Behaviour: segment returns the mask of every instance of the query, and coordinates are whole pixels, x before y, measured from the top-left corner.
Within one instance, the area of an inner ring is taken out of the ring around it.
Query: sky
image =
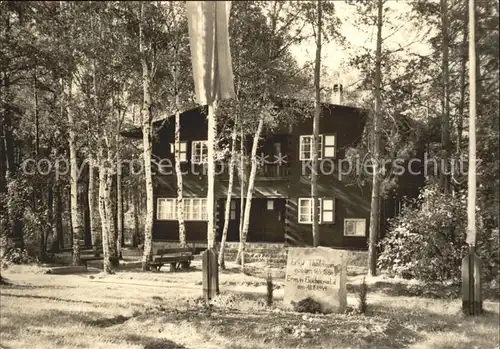
[[[360,49],[366,47],[374,51],[376,46],[376,26],[363,26],[358,23],[359,19],[359,15],[355,14],[354,6],[348,4],[343,1],[335,1],[336,11],[342,22],[341,33],[345,36],[350,48],[341,47],[337,43],[333,42],[327,43],[322,50],[322,64],[327,70],[332,84],[336,82],[338,75],[345,86],[349,86],[359,79],[359,73],[347,65],[350,56]],[[429,50],[426,44],[419,43],[423,33],[417,32],[412,23],[408,20],[409,4],[405,1],[395,1],[388,1],[386,6],[390,8],[390,18],[396,27],[395,29],[384,26],[382,32],[383,37],[389,36],[383,43],[385,48],[397,48],[399,45],[406,46],[410,43],[413,43],[407,47],[410,50],[424,54]],[[295,57],[300,65],[313,61],[315,57],[315,44],[313,39],[291,47],[292,53]]]

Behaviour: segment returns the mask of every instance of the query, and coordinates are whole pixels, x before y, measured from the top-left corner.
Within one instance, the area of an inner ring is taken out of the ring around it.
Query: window
[[[187,142],[183,141],[184,142],[180,142],[180,149],[179,151],[180,161],[183,162],[187,161]],[[175,155],[174,148],[175,143],[170,143],[170,149],[171,153]]]
[[[160,220],[176,220],[177,218],[176,211],[177,199],[171,198],[158,198],[157,201],[157,219]]]
[[[312,202],[313,202],[312,198],[300,198],[299,201],[299,210],[298,215],[299,215],[298,219],[299,223],[312,223]]]
[[[321,199],[321,222],[324,223],[334,223],[335,217],[334,209],[335,207],[335,203],[334,199]]]
[[[191,159],[192,163],[197,164],[201,164],[207,161],[208,155],[208,150],[207,141],[193,141],[192,144],[191,155]]]
[[[344,236],[366,236],[366,219],[345,219],[344,222]]]
[[[203,221],[208,219],[207,210],[207,198],[183,198],[184,208],[184,219],[187,221]],[[157,203],[157,220],[177,220],[177,199],[173,198],[158,198]]]
[[[335,200],[332,198],[319,198],[319,206],[320,223],[324,224],[329,223],[334,223],[335,219]],[[298,219],[299,223],[308,224],[312,224],[312,220],[313,214],[312,210],[313,206],[313,198],[299,198],[299,206]]]
[[[274,210],[274,201],[272,200],[267,200],[267,210]]]
[[[312,146],[313,136],[311,135],[303,135],[305,136],[300,136],[300,144],[299,146],[300,150],[299,159],[302,160],[312,160]],[[320,135],[318,149],[319,149],[318,154],[318,159],[322,159],[322,149],[323,137],[324,136]]]
[[[230,220],[236,220],[236,203],[237,205],[236,201],[231,201],[230,206]]]
[[[331,158],[335,157],[336,140],[336,136],[334,135],[324,135],[324,150],[323,148],[325,158]]]
[[[319,147],[318,158],[320,161],[323,157],[326,158],[331,158],[335,157],[336,147],[336,135],[320,135],[319,140]],[[312,143],[313,135],[305,135],[300,137],[300,149],[299,160],[312,160]]]

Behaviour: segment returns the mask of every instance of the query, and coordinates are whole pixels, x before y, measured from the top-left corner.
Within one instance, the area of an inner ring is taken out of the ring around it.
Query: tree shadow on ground
[[[145,336],[141,336],[132,334],[125,336],[125,340],[132,343],[142,345],[143,349],[185,349],[186,347],[167,339],[161,339]]]
[[[376,281],[375,283],[368,285],[369,292],[379,292],[392,297],[424,297],[432,299],[455,299],[461,297],[461,285],[453,284],[447,284],[435,282],[413,284],[402,282]],[[495,289],[490,288],[487,284],[482,287],[483,299],[497,300],[500,299],[500,295],[497,288]],[[360,289],[360,285],[347,283],[347,291],[353,293],[358,294]]]

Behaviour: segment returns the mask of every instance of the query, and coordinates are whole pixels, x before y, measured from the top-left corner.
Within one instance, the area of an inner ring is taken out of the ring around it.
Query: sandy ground
[[[145,273],[138,271],[125,271],[105,276],[96,271],[78,275],[46,275],[40,267],[14,266],[2,273],[11,284],[1,287],[0,348],[9,348],[90,348],[94,349],[217,348],[403,348],[421,349],[440,348],[497,348],[499,340],[498,313],[499,302],[485,301],[486,315],[476,318],[466,318],[460,315],[460,299],[435,299],[429,296],[409,294],[407,290],[419,288],[405,286],[404,290],[398,282],[381,278],[368,280],[371,290],[368,297],[369,314],[304,315],[288,311],[282,307],[283,287],[282,272],[276,271],[274,305],[270,308],[265,305],[266,288],[262,270],[254,276],[242,274],[235,265],[229,265],[229,270],[220,274],[221,295],[215,299],[212,307],[206,307],[201,300],[202,293],[200,264],[196,260],[191,271],[172,273],[165,270],[159,273]],[[349,305],[355,307],[358,301],[354,289],[361,276],[351,275],[348,299]]]

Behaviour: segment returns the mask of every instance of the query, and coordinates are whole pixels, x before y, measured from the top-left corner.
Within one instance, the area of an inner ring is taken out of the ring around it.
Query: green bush
[[[380,245],[382,251],[378,260],[379,268],[388,272],[393,275],[408,278],[415,278],[427,281],[443,281],[447,280],[458,281],[461,276],[461,261],[467,252],[466,235],[467,218],[466,213],[466,193],[460,192],[451,195],[442,193],[436,185],[429,185],[424,187],[417,201],[403,210],[402,214],[392,220],[385,238],[381,240]],[[478,220],[477,251],[482,260],[484,277],[488,280],[496,277],[498,270],[498,253],[499,241],[498,230],[481,226],[481,213],[478,208],[477,213]]]

